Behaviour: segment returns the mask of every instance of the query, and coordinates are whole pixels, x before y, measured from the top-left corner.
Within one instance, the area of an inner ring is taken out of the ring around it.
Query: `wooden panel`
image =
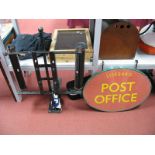
[[[113,24],[106,29],[106,30],[102,32],[101,39],[100,47],[100,51],[99,55],[100,59],[130,59],[134,58],[136,52],[137,46],[138,48],[139,36],[138,31],[135,26],[127,22],[119,22],[114,24]]]

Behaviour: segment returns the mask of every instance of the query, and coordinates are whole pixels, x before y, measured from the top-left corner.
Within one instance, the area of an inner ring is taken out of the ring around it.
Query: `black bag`
[[[43,35],[44,45],[41,44],[41,40],[39,34],[39,33],[33,35],[25,34],[17,35],[17,36],[13,41],[12,43],[15,47],[15,51],[17,52],[28,51],[37,51],[42,50],[43,45],[44,46],[44,50],[48,51],[50,47],[50,45],[52,40],[51,39],[51,33],[47,33],[43,32]],[[21,56],[20,54],[19,58],[20,60],[31,59],[32,57],[32,55],[31,54],[28,54]],[[42,54],[37,54],[37,57],[42,56]]]

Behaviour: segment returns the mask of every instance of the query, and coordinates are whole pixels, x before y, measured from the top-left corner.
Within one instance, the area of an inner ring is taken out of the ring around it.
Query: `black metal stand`
[[[91,76],[84,77],[84,66],[85,56],[85,52],[86,44],[82,42],[81,42],[79,43],[78,44],[76,49],[75,68],[75,80],[71,81],[67,83],[67,89],[70,93],[68,95],[70,99],[74,100],[79,99],[83,97],[82,95],[82,91],[84,84],[89,78]],[[76,92],[78,91],[79,93]]]
[[[22,94],[32,94],[30,95],[36,94],[40,94],[45,95],[43,94],[48,94],[51,96],[51,100],[50,100],[48,112],[61,112],[62,110],[62,105],[61,94],[67,94],[75,96],[82,96],[82,92],[84,80],[84,69],[85,49],[85,44],[83,43],[79,43],[76,49],[76,52],[56,52],[56,53],[51,51],[49,52],[42,50],[44,51],[33,51],[15,52],[15,50],[13,47],[9,47],[9,53],[6,53],[6,55],[9,55],[16,76],[19,84],[22,89],[26,87],[25,83],[20,66],[17,56],[20,54],[25,54],[27,53],[32,54],[33,61],[36,75],[39,89],[39,91],[21,91],[17,93]],[[73,83],[72,81],[72,87],[65,92],[61,92],[60,87],[60,83],[58,79],[57,70],[56,65],[55,54],[63,54],[75,54],[76,56],[75,69],[75,79]],[[38,62],[37,53],[41,53],[43,56],[44,63],[43,64],[39,64]],[[45,91],[43,87],[43,80],[46,80],[48,85],[48,91]],[[41,77],[40,67],[41,68],[45,68],[46,77]],[[46,54],[49,54],[50,61],[48,64]],[[49,72],[49,67],[53,76],[51,78]]]
[[[84,68],[85,52],[85,47],[86,47],[85,43],[79,43],[76,50],[78,51],[76,51],[76,55],[75,70],[75,79],[74,88],[80,90],[78,89],[82,89],[83,85],[84,72]]]
[[[20,88],[22,89],[26,89],[26,86],[24,78],[22,72],[19,62],[18,57],[18,55],[14,54],[16,55],[9,55],[12,66],[16,77],[18,83]],[[11,53],[15,52],[15,46],[13,45],[9,45],[7,46],[8,48],[8,52]]]
[[[37,81],[38,81],[38,85],[40,90],[40,94],[43,94],[44,92],[42,81],[45,80],[46,80],[48,85],[49,91],[50,93],[51,91],[51,100],[49,104],[49,110],[47,111],[52,112],[58,112],[62,111],[60,99],[60,87],[58,79],[56,65],[55,61],[55,57],[54,53],[50,52],[49,53],[50,60],[50,64],[47,64],[47,59],[45,54],[43,54],[43,56],[44,64],[38,64],[38,60],[35,52],[32,52],[33,61],[36,73]],[[46,72],[46,77],[41,77],[40,68],[43,67],[44,67]],[[48,68],[50,67],[51,68],[52,76],[52,77],[49,76],[49,72]],[[53,81],[53,83],[50,82]],[[53,89],[52,87],[53,85]]]

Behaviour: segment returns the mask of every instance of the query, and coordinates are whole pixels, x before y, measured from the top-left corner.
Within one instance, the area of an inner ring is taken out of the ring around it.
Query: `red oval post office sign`
[[[146,75],[139,71],[134,70],[130,69],[112,69],[98,74],[93,77],[88,81],[87,82],[84,88],[83,93],[84,98],[89,106],[98,110],[103,111],[112,111],[110,112],[118,111],[122,111],[131,109],[143,103],[143,102],[149,95],[151,91],[151,85],[150,81]]]

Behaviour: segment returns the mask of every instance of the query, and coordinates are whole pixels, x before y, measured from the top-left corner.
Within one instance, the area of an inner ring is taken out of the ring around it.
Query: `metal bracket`
[[[104,68],[104,61],[102,59],[102,72]]]
[[[137,69],[138,65],[138,60],[135,60],[136,65],[135,63],[135,69]]]

